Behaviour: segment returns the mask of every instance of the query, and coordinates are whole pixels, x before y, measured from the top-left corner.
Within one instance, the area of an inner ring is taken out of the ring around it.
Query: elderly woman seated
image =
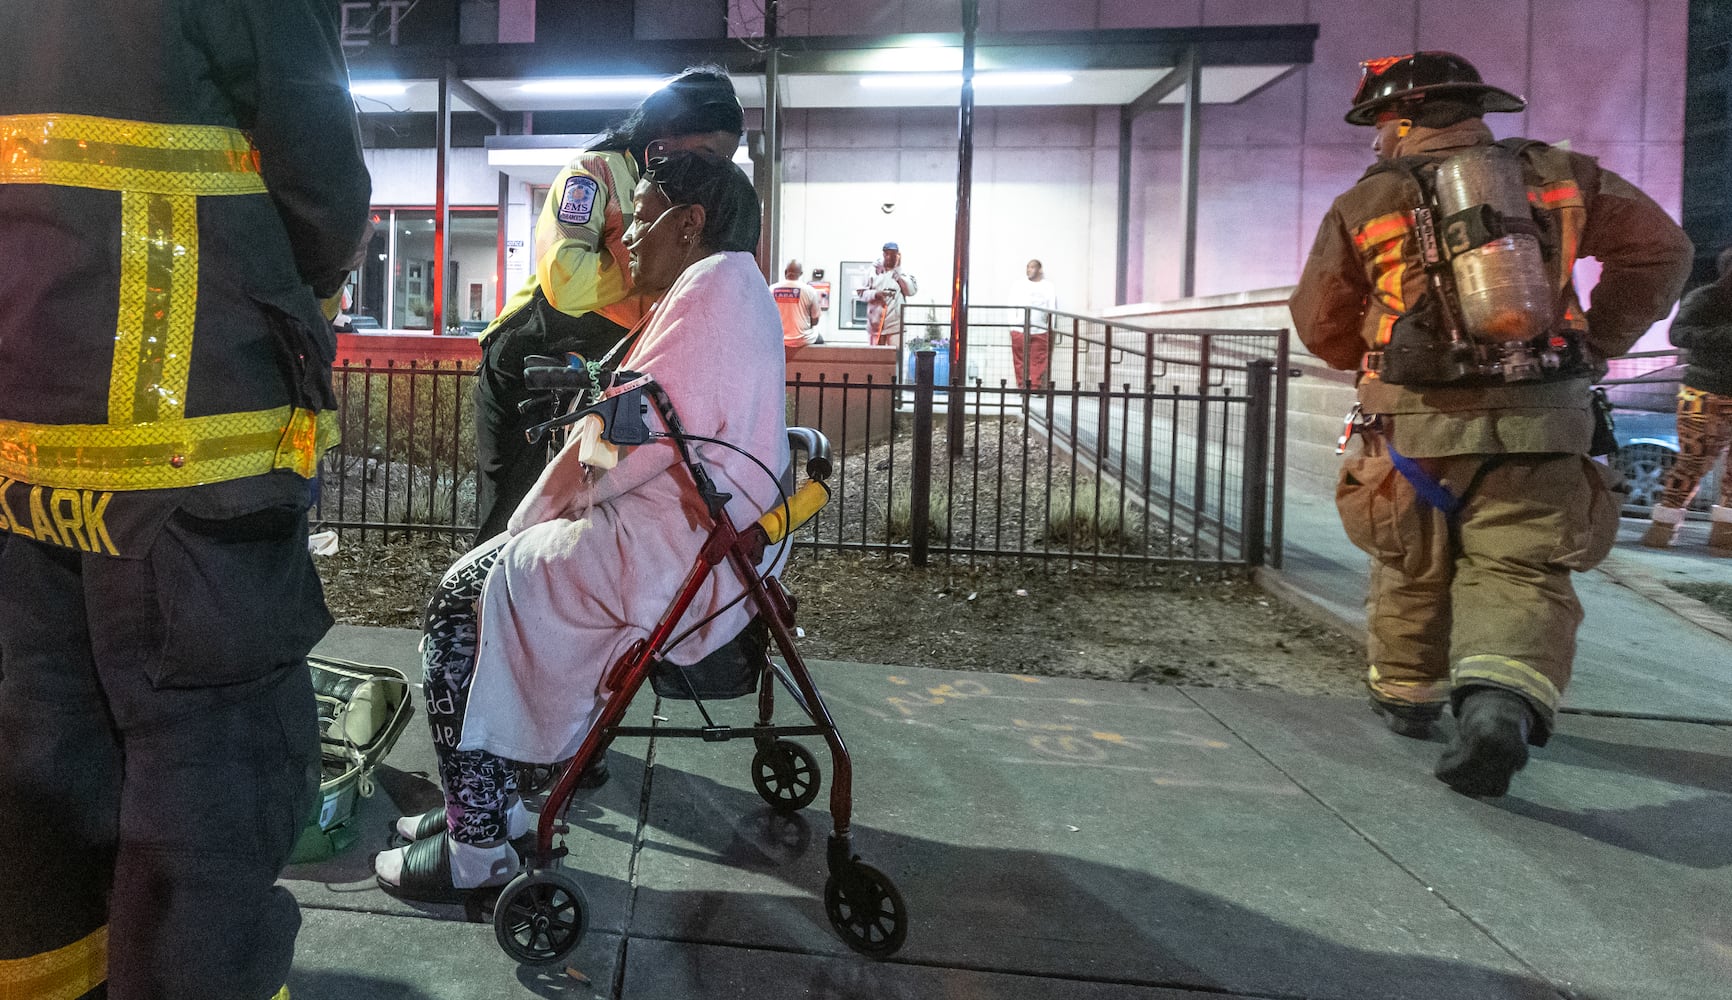
[[[448,571],[429,603],[423,647],[426,701],[445,799],[443,807],[398,820],[398,832],[412,843],[376,856],[379,883],[406,899],[447,900],[509,880],[520,864],[510,840],[529,831],[532,822],[515,789],[517,762],[555,762],[573,756],[607,696],[599,682],[610,666],[661,619],[705,540],[710,519],[671,441],[659,438],[626,451],[610,469],[573,436],[516,511],[506,532],[465,556]],[[784,417],[784,371],[779,315],[752,255],[759,238],[759,204],[750,181],[728,159],[686,151],[652,161],[635,191],[635,220],[625,237],[635,287],[659,302],[616,350],[620,368],[650,374],[665,388],[688,432],[728,442],[778,472],[790,464]],[[725,572],[712,575],[687,614],[681,628],[716,616],[668,655],[676,663],[693,663],[734,637],[749,621],[741,583]],[[738,523],[750,523],[779,501],[778,485],[746,455],[714,444],[694,444]]]

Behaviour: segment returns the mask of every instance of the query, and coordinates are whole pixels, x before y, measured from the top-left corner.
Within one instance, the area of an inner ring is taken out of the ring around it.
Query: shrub
[[[1117,485],[1102,487],[1091,481],[1076,483],[1074,490],[1054,493],[1048,513],[1048,541],[1065,545],[1076,551],[1098,548],[1108,551],[1121,551],[1141,545],[1142,535],[1141,516],[1128,504],[1122,487]]]
[[[891,495],[886,530],[886,539],[891,542],[904,542],[912,540],[912,490],[907,484],[898,484]],[[948,496],[939,492],[932,492],[929,497],[928,509],[930,526],[929,539],[942,540],[947,538],[950,507]]]

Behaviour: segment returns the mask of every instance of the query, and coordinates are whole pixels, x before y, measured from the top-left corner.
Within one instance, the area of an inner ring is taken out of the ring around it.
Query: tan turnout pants
[[[1585,456],[1569,454],[1464,455],[1420,460],[1421,467],[1463,501],[1454,522],[1420,500],[1411,484],[1394,468],[1380,434],[1362,435],[1360,452],[1344,462],[1337,487],[1337,505],[1349,539],[1373,557],[1368,599],[1368,683],[1375,697],[1399,703],[1447,702],[1453,690],[1484,683],[1524,694],[1543,717],[1535,737],[1543,743],[1571,672],[1576,632],[1583,614],[1568,574],[1593,568],[1609,552],[1617,530],[1621,496],[1609,487],[1615,474]]]

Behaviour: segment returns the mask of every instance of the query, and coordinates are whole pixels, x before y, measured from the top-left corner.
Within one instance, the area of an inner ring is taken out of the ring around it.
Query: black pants
[[[286,981],[300,919],[295,901],[275,883],[316,800],[319,761],[316,713],[304,656],[331,623],[305,544],[305,525],[233,529],[234,522],[200,522],[176,515],[143,559],[125,560],[68,551],[9,534],[0,536],[0,840],[8,868],[0,883],[0,964],[33,956],[78,957],[106,944],[109,1000],[264,1000],[275,995]],[[99,961],[75,983],[88,988],[104,975]],[[24,984],[22,996],[46,995]]]
[[[570,351],[598,361],[627,333],[625,328],[595,313],[574,317],[557,312],[539,295],[486,339],[475,391],[476,442],[478,473],[478,528],[475,540],[477,546],[505,530],[512,513],[534,485],[547,462],[547,442],[531,444],[525,439],[525,430],[552,415],[550,411],[522,412],[521,405],[532,398],[524,383],[524,358],[534,355],[560,357]]]

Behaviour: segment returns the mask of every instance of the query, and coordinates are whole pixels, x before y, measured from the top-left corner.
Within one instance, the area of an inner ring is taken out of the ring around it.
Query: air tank
[[[1450,248],[1460,315],[1465,331],[1475,339],[1491,342],[1525,341],[1549,332],[1555,321],[1555,296],[1538,238],[1527,232],[1510,232],[1470,249],[1461,246],[1472,241],[1448,221],[1456,214],[1483,204],[1493,216],[1528,222],[1532,219],[1519,161],[1513,153],[1499,146],[1482,146],[1454,155],[1439,164],[1436,180],[1438,206],[1445,225],[1442,241]]]

